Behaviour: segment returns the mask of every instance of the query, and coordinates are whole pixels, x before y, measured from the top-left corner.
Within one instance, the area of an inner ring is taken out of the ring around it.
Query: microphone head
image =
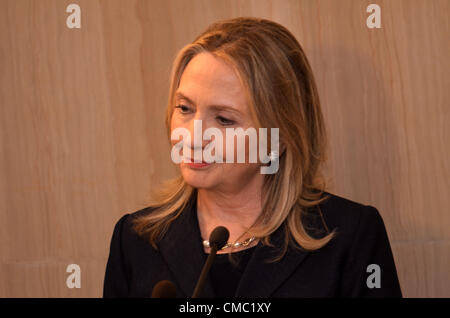
[[[176,296],[176,288],[174,284],[170,281],[166,280],[162,280],[157,283],[154,287],[152,291],[152,298],[175,298]]]
[[[219,226],[214,229],[210,235],[209,241],[210,243],[210,247],[211,247],[215,246],[217,250],[219,250],[224,246],[227,244],[229,237],[229,232],[226,227],[220,226]]]

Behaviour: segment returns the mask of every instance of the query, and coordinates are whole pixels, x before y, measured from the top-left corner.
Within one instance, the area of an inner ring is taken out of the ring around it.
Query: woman
[[[219,250],[201,296],[209,297],[402,297],[391,249],[382,218],[376,209],[326,192],[319,170],[325,160],[326,134],[314,77],[304,52],[292,34],[282,26],[269,20],[253,18],[236,18],[215,23],[179,52],[173,67],[166,120],[166,125],[174,151],[180,140],[171,136],[175,129],[185,129],[192,136],[212,128],[226,136],[228,128],[276,128],[279,133],[279,147],[270,141],[270,162],[262,160],[250,161],[251,146],[227,148],[224,142],[216,144],[213,154],[224,158],[223,162],[204,160],[199,163],[193,162],[193,151],[204,151],[217,137],[194,144],[186,141],[181,152],[183,159],[178,165],[180,176],[159,189],[149,207],[122,217],[115,225],[104,282],[104,297],[149,297],[155,284],[167,279],[175,285],[177,297],[191,297],[203,265],[210,250],[207,241],[214,227],[225,226],[229,231],[229,244]],[[278,169],[273,173],[261,173],[261,167],[270,165],[277,160]],[[245,163],[237,162],[235,155],[245,152]],[[231,162],[225,162],[226,154],[234,150]]]

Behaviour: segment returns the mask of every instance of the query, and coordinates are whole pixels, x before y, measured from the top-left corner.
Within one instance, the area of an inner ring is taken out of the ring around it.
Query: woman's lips
[[[197,168],[201,168],[206,167],[211,165],[213,163],[208,163],[203,161],[199,163],[196,163],[190,160],[191,159],[185,159],[190,161],[184,163],[190,167]]]

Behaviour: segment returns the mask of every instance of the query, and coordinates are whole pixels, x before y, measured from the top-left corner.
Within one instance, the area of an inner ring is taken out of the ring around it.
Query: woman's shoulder
[[[327,213],[331,214],[335,214],[341,212],[341,216],[348,217],[355,216],[361,213],[368,213],[362,211],[366,211],[376,209],[375,207],[353,200],[347,197],[337,195],[330,192],[324,191],[321,197],[328,197],[324,201],[319,204]]]
[[[361,209],[365,209],[369,205],[356,201],[344,196],[340,196],[330,192],[324,191],[321,196],[327,198],[319,204],[325,209],[332,212],[343,209],[351,213],[358,213]]]
[[[317,205],[306,211],[308,211],[305,215],[305,220],[310,220],[316,224],[324,224],[328,232],[335,230],[345,235],[356,232],[354,231],[359,228],[376,227],[384,227],[383,219],[378,211],[375,207],[361,203],[343,196],[340,196],[330,192],[324,191],[320,197],[327,197]],[[323,225],[319,227],[323,229]]]
[[[402,297],[389,238],[382,217],[375,207],[330,193],[323,193],[329,197],[319,205],[329,228],[336,231],[337,235],[330,242],[325,259],[341,260],[344,265],[342,275],[349,279],[342,280],[341,295],[353,297],[369,296],[374,297]],[[374,268],[382,269],[383,274],[378,279],[381,286],[374,289],[368,285],[369,277],[376,277],[369,273],[374,272]]]
[[[384,230],[384,223],[382,217],[377,209],[373,206],[364,204],[348,198],[324,191],[323,196],[328,197],[318,205],[318,209],[321,215],[330,231],[334,229],[344,234],[354,234],[357,229],[361,230],[362,229],[372,228]]]
[[[128,217],[129,221],[150,215],[151,213],[157,209],[156,207],[152,206],[149,206],[142,208],[128,213]]]
[[[155,207],[149,206],[134,211],[125,213],[117,220],[113,231],[116,236],[119,236],[126,240],[131,238],[136,239],[139,237],[142,239],[137,233],[135,229],[135,225],[139,219],[144,218],[152,213],[155,209]]]

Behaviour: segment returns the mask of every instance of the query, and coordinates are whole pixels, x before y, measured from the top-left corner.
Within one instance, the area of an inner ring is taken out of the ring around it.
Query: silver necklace
[[[219,250],[223,250],[232,247],[236,247],[236,248],[241,246],[245,247],[247,246],[257,238],[255,237],[254,236],[241,242],[230,243],[224,244],[226,245]],[[210,243],[209,240],[204,240],[203,243],[204,246],[208,248],[210,247]]]

